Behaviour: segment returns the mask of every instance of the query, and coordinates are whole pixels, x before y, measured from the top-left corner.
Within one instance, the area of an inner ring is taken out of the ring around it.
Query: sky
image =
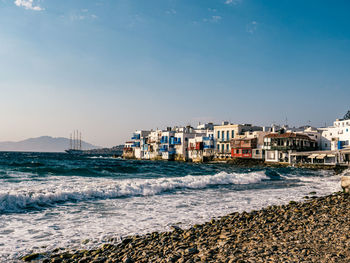
[[[68,137],[75,128],[81,130],[84,140],[99,146],[114,146],[130,139],[132,132],[137,129],[151,129],[208,122],[221,123],[224,119],[234,123],[250,123],[258,125],[285,124],[296,126],[307,124],[320,127],[331,124],[337,118],[341,118],[350,108],[350,36],[349,1],[294,0],[79,0],[0,0],[0,141],[14,141],[45,135],[57,137]]]

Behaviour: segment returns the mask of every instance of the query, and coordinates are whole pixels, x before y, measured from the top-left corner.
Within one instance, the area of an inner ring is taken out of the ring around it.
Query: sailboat
[[[81,134],[82,133],[77,130],[72,133],[74,134],[70,134],[70,148],[64,151],[69,154],[79,155],[83,154],[82,145]]]

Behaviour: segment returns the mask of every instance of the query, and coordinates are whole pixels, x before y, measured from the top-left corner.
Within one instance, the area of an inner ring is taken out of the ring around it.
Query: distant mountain
[[[26,139],[26,140],[15,142],[0,142],[0,151],[21,151],[42,152],[63,152],[70,147],[70,140],[67,138],[59,137],[55,138],[48,136],[42,136],[42,137]],[[97,149],[102,147],[92,145],[92,144],[82,141],[82,149],[84,150]]]

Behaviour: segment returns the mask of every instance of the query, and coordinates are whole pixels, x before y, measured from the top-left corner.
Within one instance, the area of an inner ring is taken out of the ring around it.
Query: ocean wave
[[[242,174],[221,172],[214,175],[206,175],[196,176],[190,175],[182,177],[174,177],[154,179],[138,179],[112,180],[108,179],[90,180],[85,181],[81,178],[76,178],[76,180],[68,181],[58,180],[39,185],[33,185],[26,188],[19,188],[8,191],[0,191],[0,214],[21,212],[30,209],[40,209],[68,202],[73,202],[86,201],[94,199],[109,199],[121,197],[140,196],[146,196],[160,194],[168,191],[180,189],[201,189],[215,185],[246,184],[251,184],[258,183],[269,178],[263,171]]]

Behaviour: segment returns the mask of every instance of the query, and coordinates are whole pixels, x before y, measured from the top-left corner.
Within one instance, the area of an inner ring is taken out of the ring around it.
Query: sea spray
[[[77,182],[77,184],[67,185],[61,182],[60,178],[56,178],[56,183],[49,186],[43,184],[27,188],[21,185],[17,185],[17,187],[7,192],[0,191],[0,213],[20,212],[27,209],[40,209],[45,207],[64,203],[69,201],[74,202],[96,199],[104,199],[133,196],[147,196],[159,194],[169,191],[180,189],[202,189],[207,187],[216,185],[243,184],[250,184],[259,183],[260,181],[269,179],[264,172],[252,172],[244,174],[220,172],[214,175],[208,175],[196,176],[190,175],[182,177],[175,177],[155,179],[129,179],[115,180],[102,178],[91,181],[76,177],[69,179]]]

